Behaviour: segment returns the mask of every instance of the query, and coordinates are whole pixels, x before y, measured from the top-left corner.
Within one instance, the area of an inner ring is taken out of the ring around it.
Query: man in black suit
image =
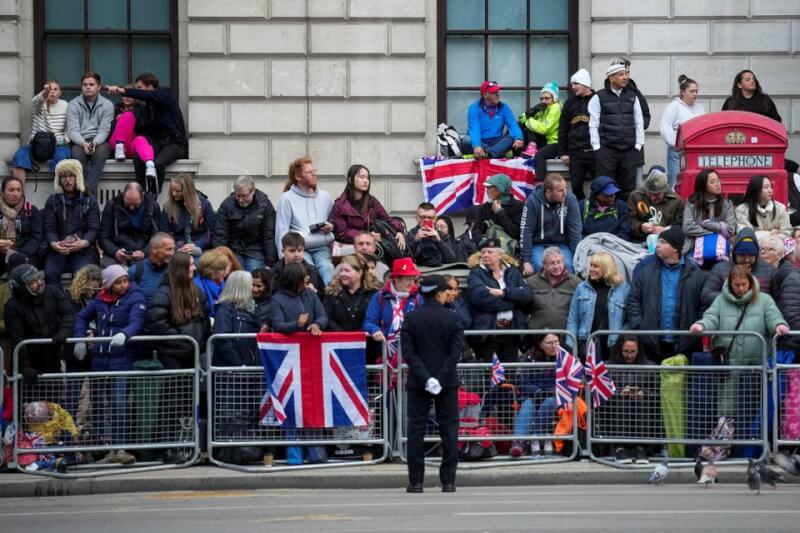
[[[407,389],[408,433],[407,453],[408,457],[409,483],[406,492],[423,493],[424,469],[424,437],[431,401],[434,402],[441,440],[442,460],[440,467],[440,477],[443,492],[455,492],[455,480],[457,463],[458,417],[458,389],[459,383],[456,366],[462,355],[464,344],[463,331],[451,311],[444,307],[449,287],[442,275],[430,275],[422,279],[421,287],[425,300],[423,304],[405,317],[401,332],[402,356],[409,366]]]

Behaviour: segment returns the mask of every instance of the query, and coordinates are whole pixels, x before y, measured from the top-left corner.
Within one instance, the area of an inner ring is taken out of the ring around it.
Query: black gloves
[[[27,385],[34,385],[37,383],[39,375],[43,373],[32,367],[25,367],[22,372],[23,378],[23,383]]]

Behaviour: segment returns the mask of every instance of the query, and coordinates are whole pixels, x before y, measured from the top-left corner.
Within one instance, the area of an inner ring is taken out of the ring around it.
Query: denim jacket
[[[567,329],[575,335],[579,341],[586,341],[590,335],[597,294],[595,290],[587,280],[578,285],[571,301],[567,322]],[[630,287],[627,282],[609,289],[607,305],[609,314],[609,329],[614,330],[628,329],[625,314],[625,306]],[[613,346],[616,342],[619,335],[610,335],[608,339],[608,345]]]

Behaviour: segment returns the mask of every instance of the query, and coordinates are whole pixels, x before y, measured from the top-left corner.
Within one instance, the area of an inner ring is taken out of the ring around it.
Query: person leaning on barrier
[[[318,337],[328,325],[328,318],[322,305],[315,291],[308,288],[310,282],[303,263],[295,263],[286,266],[280,278],[280,284],[273,295],[271,310],[271,319],[273,331],[286,334],[307,331]]]
[[[468,300],[473,312],[472,327],[477,330],[492,330],[521,329],[525,327],[526,315],[526,308],[532,300],[533,294],[519,270],[515,267],[516,261],[505,254],[498,239],[489,238],[481,243],[479,254],[474,254],[469,263],[472,267],[468,279]],[[520,339],[518,335],[492,335],[475,342],[476,357],[488,363],[495,353],[502,362],[517,362]]]
[[[571,301],[575,291],[581,280],[576,276],[568,272],[565,266],[563,253],[560,248],[552,246],[545,249],[543,253],[543,269],[527,279],[527,283],[533,292],[532,302],[530,308],[531,313],[528,322],[528,329],[542,329],[548,326],[555,329],[565,329]]]
[[[457,443],[458,423],[458,392],[459,382],[456,366],[463,353],[464,345],[463,331],[448,309],[444,307],[450,288],[442,275],[431,275],[422,279],[421,286],[425,299],[424,303],[405,317],[400,336],[403,356],[409,367],[406,396],[408,412],[408,461],[409,483],[407,492],[418,493],[423,492],[424,471],[424,439],[432,401],[435,406],[436,417],[441,439],[442,459],[439,472],[443,492],[455,492],[455,482],[458,457]]]
[[[252,293],[252,275],[245,271],[236,271],[230,275],[216,305],[216,315],[213,326],[213,334],[233,333],[242,334],[255,333],[259,332],[260,326],[255,314],[256,306]],[[252,338],[228,338],[217,340],[214,344],[214,350],[213,365],[218,366],[249,366],[259,364],[256,340]]]
[[[253,279],[252,286],[252,293],[256,306],[255,314],[259,324],[259,332],[267,332],[271,331],[271,325],[270,314],[272,294],[272,279],[269,271],[265,268],[252,270],[251,275]]]
[[[186,335],[194,338],[199,344],[201,353],[205,353],[205,346],[211,330],[208,301],[206,295],[193,283],[192,279],[196,268],[192,256],[179,252],[171,260],[168,271],[150,302],[145,321],[144,331],[146,335]],[[155,347],[159,360],[165,369],[193,368],[195,364],[193,346],[187,341],[174,340],[158,341]]]
[[[631,329],[640,330],[687,330],[700,316],[700,295],[705,279],[705,274],[693,260],[680,254],[685,237],[680,225],[673,225],[660,233],[655,255],[650,259],[643,260],[635,271],[626,305],[627,322]],[[643,338],[642,342],[657,363],[678,353],[688,354],[700,349],[696,339],[685,336],[672,336],[656,337],[648,336]]]
[[[5,305],[4,316],[7,331],[13,348],[24,340],[41,338],[54,340],[52,344],[26,346],[21,352],[20,366],[24,380],[29,384],[35,382],[39,374],[61,372],[61,360],[71,359],[72,347],[64,342],[70,337],[75,319],[75,314],[64,292],[59,285],[45,284],[44,273],[29,264],[22,264],[12,270],[10,278],[12,296]]]

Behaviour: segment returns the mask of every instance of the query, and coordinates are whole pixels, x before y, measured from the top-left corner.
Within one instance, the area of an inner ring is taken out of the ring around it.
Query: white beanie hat
[[[581,69],[574,73],[570,79],[570,83],[577,83],[586,87],[591,88],[591,77],[589,73],[586,69],[581,68]]]
[[[619,72],[626,70],[626,66],[621,63],[612,63],[607,69],[604,76],[608,77]]]

